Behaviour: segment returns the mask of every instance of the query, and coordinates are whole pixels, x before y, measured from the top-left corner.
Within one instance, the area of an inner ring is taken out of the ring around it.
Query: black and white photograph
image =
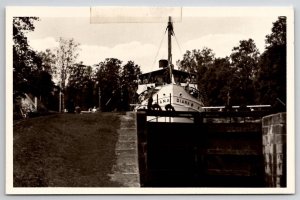
[[[294,67],[294,19],[292,7],[109,7],[6,7],[6,194],[291,194],[295,192]]]

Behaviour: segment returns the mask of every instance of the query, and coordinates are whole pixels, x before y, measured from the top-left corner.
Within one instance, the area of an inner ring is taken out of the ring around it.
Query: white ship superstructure
[[[195,74],[190,73],[173,69],[172,61],[171,44],[171,38],[174,34],[173,29],[173,23],[171,22],[171,18],[170,16],[167,28],[168,32],[168,60],[159,60],[159,67],[163,69],[161,69],[140,75],[139,78],[139,89],[138,87],[139,101],[135,107],[135,111],[142,109],[154,110],[169,111],[181,111],[202,112],[204,106],[201,100],[201,95],[197,89],[196,78]]]

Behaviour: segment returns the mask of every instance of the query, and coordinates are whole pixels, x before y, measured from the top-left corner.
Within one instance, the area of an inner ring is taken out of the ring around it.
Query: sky
[[[74,38],[76,42],[80,43],[80,48],[78,62],[82,61],[86,65],[92,65],[97,64],[107,58],[119,58],[125,65],[130,59],[140,66],[143,73],[158,69],[158,60],[163,59],[167,59],[167,35],[165,33],[167,22],[163,23],[104,23],[92,24],[89,17],[42,17],[34,23],[35,27],[35,31],[27,33],[28,40],[30,45],[34,50],[41,51],[48,49],[53,49],[58,46],[58,37]],[[234,46],[238,46],[240,40],[247,40],[252,37],[261,54],[264,50],[265,46],[265,36],[271,33],[272,23],[276,21],[278,16],[273,14],[269,16],[232,16],[226,17],[222,16],[194,17],[183,17],[180,22],[174,22],[174,30],[176,38],[173,37],[172,42],[173,65],[178,60],[182,58],[186,50],[201,49],[205,47],[211,48],[217,57],[222,57],[229,56]]]

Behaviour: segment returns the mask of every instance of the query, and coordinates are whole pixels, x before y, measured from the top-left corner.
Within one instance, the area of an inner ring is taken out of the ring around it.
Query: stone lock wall
[[[265,172],[265,183],[267,187],[286,187],[286,128],[286,113],[278,113],[264,117],[262,121],[263,137],[263,149]]]

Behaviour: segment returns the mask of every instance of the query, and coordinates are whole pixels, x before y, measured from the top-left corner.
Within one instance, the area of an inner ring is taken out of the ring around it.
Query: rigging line
[[[183,56],[181,45],[179,43],[175,34],[174,33],[175,40],[178,46],[181,56]],[[188,70],[189,76],[191,76],[191,74],[190,69]],[[179,67],[179,66],[178,65],[178,67]]]
[[[166,33],[166,31],[165,31],[162,36],[162,38],[160,42],[159,47],[156,54],[155,59],[152,65],[152,68],[154,66],[157,59],[158,53],[159,55],[159,51],[160,49],[162,44],[165,37],[164,37]]]
[[[175,34],[174,33],[175,40],[177,44],[181,55],[183,55],[182,52],[182,50],[180,45]]]
[[[155,58],[153,63],[151,67],[151,71],[152,71],[153,68],[157,59],[159,52],[159,51],[161,47],[165,37],[166,31],[165,31],[162,36],[162,38],[159,45]],[[148,78],[148,82],[151,76],[151,73],[150,71]]]

